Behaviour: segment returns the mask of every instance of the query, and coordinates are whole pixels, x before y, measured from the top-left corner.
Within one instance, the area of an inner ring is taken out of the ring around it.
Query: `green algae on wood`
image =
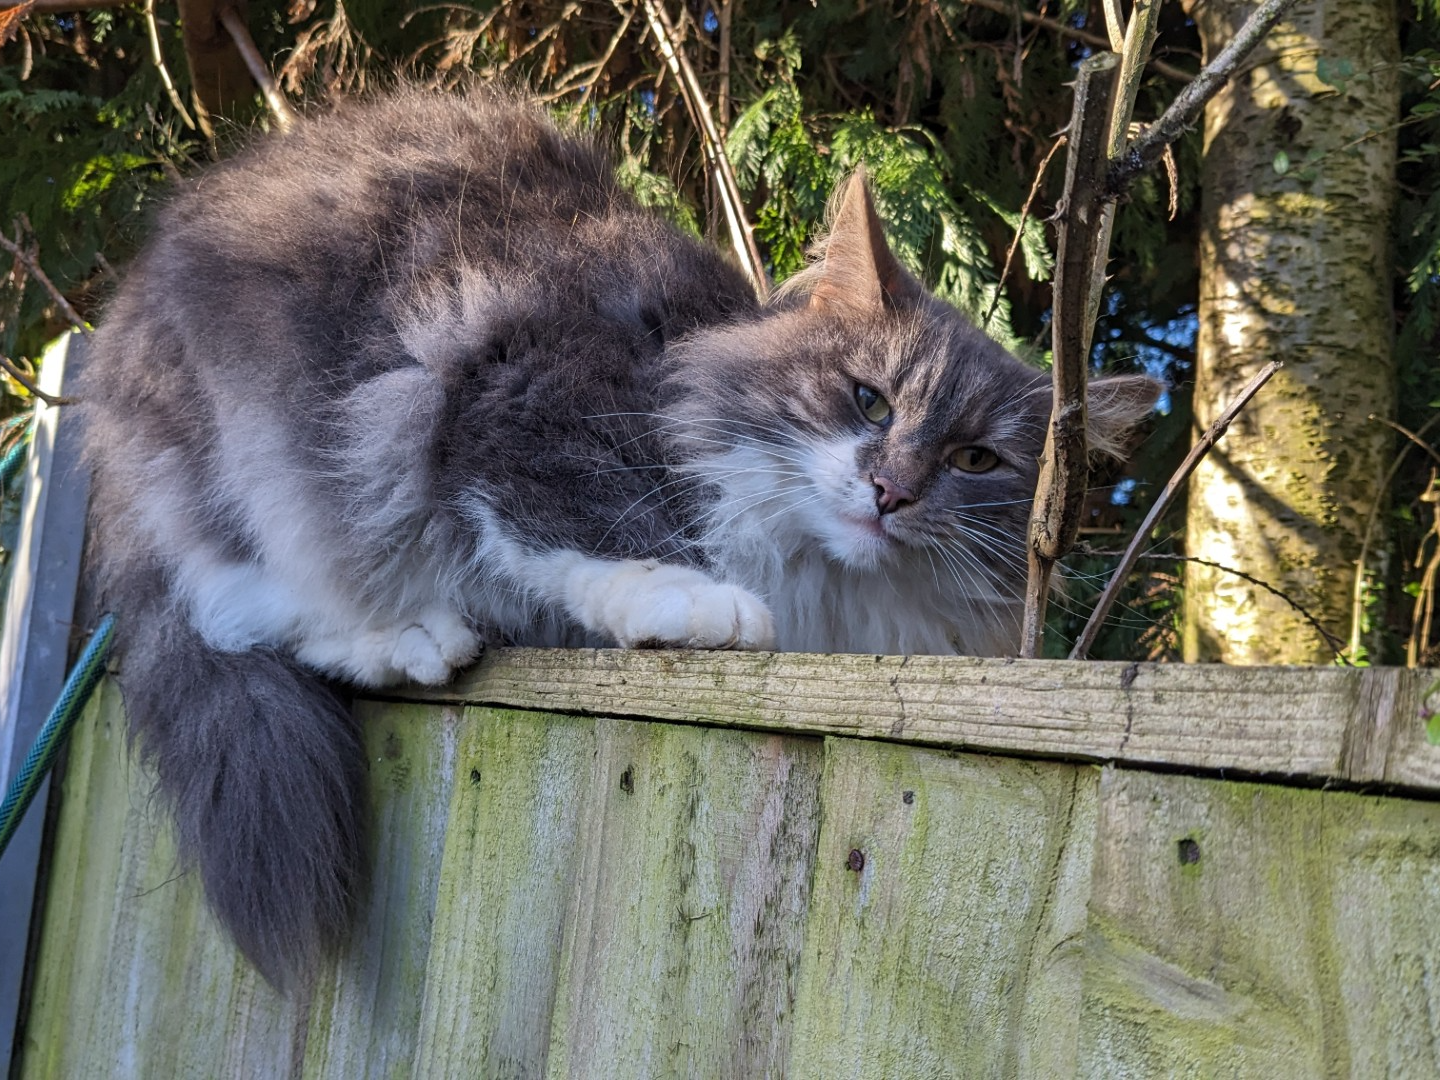
[[[761,735],[475,709],[476,722],[462,751],[460,770],[473,769],[456,787],[418,1069],[428,1076],[471,1070],[486,1076],[782,1076],[790,1005],[804,922],[813,848],[820,755],[818,743]]]
[[[1083,912],[1085,876],[1061,871],[1087,868],[1088,859],[1067,865],[1066,851],[1092,849],[1093,808],[1075,815],[1076,785],[1094,784],[1071,766],[947,755],[907,747],[829,739],[821,798],[824,812],[797,1013],[794,1062],[815,1076],[1016,1076],[1022,1059],[1034,1066],[1055,1056],[1026,1042],[1066,1038],[1065,1023],[1026,1030],[1027,1000],[1033,989],[1060,1018],[1075,1015],[1079,986],[1047,967],[1048,954]],[[1053,894],[1060,885],[1081,888],[1062,898]]]

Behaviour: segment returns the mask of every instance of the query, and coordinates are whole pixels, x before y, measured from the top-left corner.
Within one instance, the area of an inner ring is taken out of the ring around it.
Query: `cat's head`
[[[918,553],[954,581],[960,595],[994,601],[1015,599],[1026,567],[1024,539],[1051,405],[1050,376],[1015,359],[950,305],[930,295],[889,250],[863,175],[855,175],[841,189],[831,229],[814,264],[784,289],[774,311],[760,322],[700,336],[680,351],[683,390],[677,441],[725,493],[717,510],[739,528],[765,523],[784,544],[820,546],[832,559],[857,569],[885,568]],[[1088,397],[1089,445],[1100,453],[1119,453],[1129,432],[1152,408],[1160,387],[1142,376],[1093,380]]]

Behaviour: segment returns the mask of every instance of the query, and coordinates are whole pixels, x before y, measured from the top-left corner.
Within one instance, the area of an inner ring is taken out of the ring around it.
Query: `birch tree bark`
[[[1377,494],[1393,436],[1368,415],[1392,416],[1395,392],[1392,341],[1390,231],[1395,195],[1395,126],[1399,109],[1399,39],[1395,0],[1301,0],[1205,112],[1200,297],[1195,423],[1203,431],[1260,366],[1277,357],[1286,364],[1192,477],[1187,526],[1188,554],[1250,573],[1288,594],[1342,640],[1348,631],[1354,566],[1366,517]],[[1234,663],[1328,663],[1335,653],[1303,617],[1281,601],[1241,578],[1191,563],[1186,575],[1185,657]],[[1248,0],[1185,0],[1210,55],[1228,41],[1254,5]]]

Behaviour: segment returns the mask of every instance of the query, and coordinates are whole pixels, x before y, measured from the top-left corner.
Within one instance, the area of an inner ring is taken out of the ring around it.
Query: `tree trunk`
[[[1199,329],[1195,406],[1197,430],[1203,430],[1261,365],[1277,357],[1287,364],[1243,413],[1191,479],[1187,533],[1188,553],[1264,580],[1302,606],[1340,641],[1348,634],[1356,555],[1393,441],[1391,431],[1369,416],[1392,416],[1396,389],[1392,347],[1390,228],[1394,202],[1399,43],[1395,1],[1301,0],[1205,113]],[[1191,562],[1186,575],[1185,659],[1249,663],[1327,663],[1336,649],[1285,601],[1232,574]],[[1208,57],[1224,46],[1254,5],[1248,0],[1186,0],[1200,28]]]

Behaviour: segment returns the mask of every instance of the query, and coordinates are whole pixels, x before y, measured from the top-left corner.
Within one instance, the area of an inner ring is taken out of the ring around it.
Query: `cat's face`
[[[1049,407],[1049,378],[1021,364],[950,309],[931,301],[915,310],[882,312],[874,319],[841,318],[807,307],[784,312],[755,327],[705,343],[685,413],[694,419],[676,434],[725,494],[717,513],[742,525],[760,523],[791,549],[819,547],[832,560],[856,570],[878,570],[929,560],[938,582],[951,579],[957,592],[975,599],[1012,600],[1025,571],[1024,539]]]
[[[889,255],[862,182],[854,180],[844,199],[823,259],[795,291],[802,297],[762,322],[697,340],[684,354],[685,390],[677,439],[723,492],[717,524],[766,528],[787,548],[818,547],[831,559],[855,570],[887,572],[894,566],[933,566],[936,584],[973,600],[1017,601],[1026,571],[1026,530],[1050,409],[1050,377],[1013,358],[954,309],[928,295]],[[1112,450],[1129,427],[1148,414],[1158,388],[1146,378],[1097,380],[1091,391],[1092,444]]]
[[[929,550],[940,563],[996,580],[1010,578],[1026,564],[1022,545],[1048,408],[1047,382],[946,310],[885,317],[873,325],[839,324],[820,336],[841,339],[788,368],[795,405],[786,430],[777,415],[776,432],[799,451],[810,496],[792,510],[831,557],[854,568],[882,567],[915,550]],[[779,389],[779,368],[771,384]]]

